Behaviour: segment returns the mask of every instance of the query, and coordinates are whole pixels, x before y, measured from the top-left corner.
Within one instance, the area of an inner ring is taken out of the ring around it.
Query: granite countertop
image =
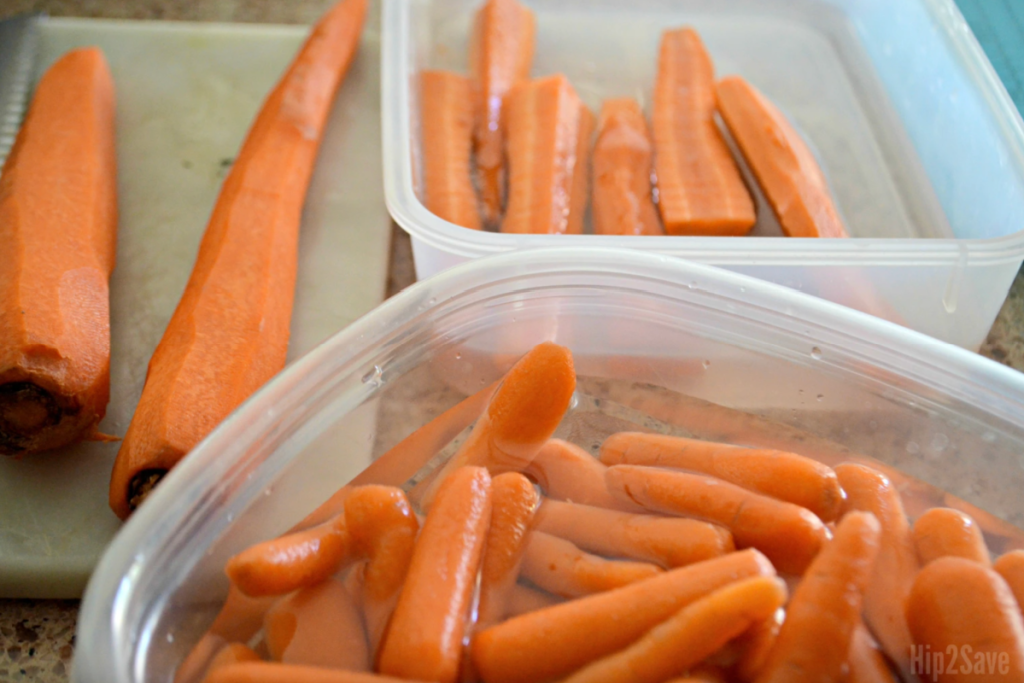
[[[23,12],[45,11],[55,16],[77,16],[115,18],[278,23],[311,23],[331,4],[331,0],[203,0],[199,2],[192,0],[5,0],[0,6],[0,18]],[[74,646],[74,631],[78,608],[77,601],[25,600],[0,600],[0,683],[19,681],[38,681],[42,683],[63,683],[67,678]],[[1024,372],[1024,277],[1019,273],[981,352],[985,356]],[[409,237],[394,225],[388,291],[389,297],[415,281]]]

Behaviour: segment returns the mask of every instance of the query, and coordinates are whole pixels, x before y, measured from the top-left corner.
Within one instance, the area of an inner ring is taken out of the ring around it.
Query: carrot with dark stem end
[[[978,562],[986,566],[991,566],[991,559],[980,529],[973,519],[964,513],[950,508],[932,508],[917,519],[912,528],[913,539],[919,560],[922,566],[940,557],[951,556],[961,557]]]
[[[374,674],[335,670],[317,667],[284,664],[269,662],[245,662],[220,668],[210,674],[205,683],[419,683],[412,680]]]
[[[151,360],[141,397],[114,464],[109,493],[110,508],[123,520],[144,500],[162,477],[221,421],[285,365],[297,264],[298,235],[303,205],[324,125],[336,92],[355,54],[368,4],[367,0],[341,0],[318,22],[287,72],[265,101],[221,189],[183,295]]]
[[[509,618],[537,611],[560,603],[562,601],[557,597],[536,589],[517,583],[511,587],[506,604],[505,616]]]
[[[619,501],[608,492],[605,477],[606,466],[580,447],[560,439],[550,439],[538,452],[525,472],[537,482],[549,498],[591,506],[631,512],[643,512],[642,508],[627,502]]]
[[[1024,610],[1024,550],[1014,550],[1001,555],[993,564],[993,568],[1007,583],[1015,597],[1020,608]]]
[[[847,658],[849,670],[847,679],[848,683],[897,683],[883,654],[864,624],[860,623],[856,628],[852,637]]]

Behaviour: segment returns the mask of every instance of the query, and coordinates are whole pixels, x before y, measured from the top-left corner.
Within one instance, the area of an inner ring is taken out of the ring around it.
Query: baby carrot
[[[114,513],[124,520],[141,503],[162,477],[221,421],[284,366],[288,344],[302,208],[324,125],[336,92],[356,51],[368,0],[341,0],[318,22],[286,73],[265,101],[221,189],[186,289],[150,362],[141,398],[114,463],[108,500]]]
[[[106,61],[98,47],[71,50],[52,65],[41,78],[14,145],[0,175],[0,307],[0,455],[19,455],[51,449],[96,435],[96,428],[105,414],[109,396],[110,337],[109,326],[109,278],[114,267],[117,224],[114,87]]]
[[[859,623],[863,591],[870,578],[878,551],[881,532],[877,519],[869,513],[855,512],[845,516],[838,526],[835,537],[827,543],[808,569],[787,607],[786,617],[774,646],[756,679],[757,683],[791,682],[836,683],[843,682],[847,657],[853,632]]]
[[[409,679],[397,678],[368,673],[362,673],[329,669],[319,667],[263,662],[244,662],[223,667],[213,671],[204,683],[418,683]]]
[[[509,618],[546,608],[559,603],[559,598],[544,592],[517,583],[511,587],[506,605],[505,616]]]
[[[624,648],[655,626],[683,608],[720,587],[749,577],[774,575],[774,569],[766,558],[755,550],[746,550],[669,571],[649,579],[613,590],[570,601],[516,617],[478,633],[473,639],[471,647],[474,664],[485,683],[543,683],[560,679],[587,664]]]
[[[855,629],[850,645],[848,656],[849,673],[846,679],[848,683],[897,683],[883,654],[862,622]]]
[[[486,470],[478,467],[464,467],[455,471],[443,481],[427,517],[415,548],[409,570],[379,655],[379,670],[385,674],[445,683],[454,683],[458,677],[462,652],[462,642],[491,514],[491,479]]]
[[[723,525],[731,531],[737,547],[754,547],[766,554],[782,573],[802,574],[828,538],[828,530],[815,515],[805,508],[761,495],[708,476],[641,466],[619,465],[609,468],[606,479],[612,494],[658,512],[695,516]]]
[[[749,83],[739,76],[731,76],[719,81],[716,87],[717,105],[722,116],[763,190],[777,217],[784,234],[793,237],[848,237],[831,197],[825,177],[805,143],[778,109]]]
[[[565,683],[660,683],[700,663],[723,647],[728,641],[744,632],[752,625],[771,616],[786,600],[786,585],[776,577],[754,577],[725,586],[685,607],[625,649],[595,662],[565,679]]]
[[[922,566],[940,557],[949,556],[961,557],[978,562],[986,566],[991,566],[991,560],[980,530],[971,517],[959,511],[949,508],[932,508],[917,519],[912,528],[913,538],[918,558]]]
[[[1001,555],[993,564],[993,569],[1006,581],[1017,601],[1019,607],[1024,609],[1024,550],[1014,550]]]
[[[781,620],[778,611],[775,615],[754,625],[743,634],[733,641],[739,652],[738,658],[732,666],[731,671],[734,678],[745,683],[749,683],[754,680],[763,668],[776,641],[781,627]]]
[[[609,590],[650,578],[663,572],[658,566],[649,563],[609,560],[583,552],[573,543],[539,531],[532,531],[528,536],[522,566],[522,576],[540,588],[554,595],[572,598]]]
[[[610,435],[601,446],[600,459],[606,465],[631,464],[683,469],[704,473],[759,493],[807,508],[825,522],[837,519],[843,500],[843,493],[834,471],[827,465],[794,453],[768,449],[748,448],[692,439],[654,434],[624,432]]]
[[[356,671],[370,671],[370,655],[361,616],[342,582],[332,578],[311,588],[304,588],[280,600],[267,613],[264,620],[264,635],[272,659],[285,663],[325,667]]]
[[[528,475],[535,479],[549,498],[591,506],[631,512],[643,512],[642,508],[631,503],[619,501],[609,493],[605,481],[605,466],[586,451],[572,443],[558,439],[550,439],[537,453],[535,458],[525,470]]]
[[[243,644],[239,643],[232,643],[224,646],[220,650],[212,659],[207,670],[207,676],[214,670],[242,662],[260,661],[259,655],[250,648]]]
[[[656,81],[654,90],[652,123],[660,210],[666,233],[678,235],[744,235],[753,227],[756,217],[753,202],[715,120],[714,68],[710,57],[696,31],[690,27],[663,32],[661,41]]]
[[[512,587],[516,584],[525,547],[525,541],[538,504],[538,495],[532,483],[522,474],[510,472],[496,476],[492,482],[492,512],[481,566],[477,626],[481,628],[504,619],[507,601]]]
[[[599,115],[597,137],[593,153],[593,221],[595,234],[626,235],[663,235],[652,194],[653,145],[644,116],[637,101],[631,97],[604,101]]]
[[[933,680],[945,683],[976,681],[1024,681],[1024,621],[1011,592],[1005,581],[993,570],[973,561],[958,557],[943,557],[928,564],[916,576],[906,601],[906,618],[917,650],[930,659],[932,653],[947,654],[943,666],[938,667]],[[933,673],[919,665],[916,670],[925,674]],[[957,661],[950,661],[953,656],[960,657]]]

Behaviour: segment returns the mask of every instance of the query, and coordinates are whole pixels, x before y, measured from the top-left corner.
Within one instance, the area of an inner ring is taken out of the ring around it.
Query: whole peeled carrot
[[[64,55],[43,74],[0,178],[0,455],[26,454],[54,448],[97,435],[96,427],[104,416],[109,397],[110,334],[109,329],[109,279],[115,263],[117,219],[115,139],[114,130],[115,92],[108,66],[99,48],[81,48]]]
[[[398,678],[373,674],[336,670],[326,668],[265,662],[245,662],[222,667],[212,672],[203,683],[418,683],[409,679]]]
[[[507,604],[513,587],[516,583],[526,545],[526,538],[539,501],[539,497],[532,483],[522,474],[511,472],[497,475],[492,481],[492,512],[481,567],[477,624],[481,628],[504,619]]]
[[[370,656],[366,635],[358,609],[341,581],[330,579],[314,587],[301,589],[277,602],[267,613],[264,619],[264,635],[272,659],[285,663],[335,668],[353,671],[370,671]]]
[[[160,479],[222,420],[285,365],[296,272],[298,237],[303,203],[326,119],[336,92],[355,53],[367,8],[367,0],[341,0],[318,22],[287,72],[265,101],[221,189],[186,289],[150,362],[142,396],[115,461],[110,488],[110,507],[123,520],[140,504]]]
[[[1014,550],[1001,555],[993,564],[993,568],[1006,582],[1017,600],[1018,606],[1024,609],[1024,550]]]
[[[884,656],[864,624],[860,623],[856,628],[852,637],[847,658],[849,670],[847,679],[848,683],[896,683],[895,679]]]
[[[978,562],[986,566],[991,566],[991,559],[980,529],[971,517],[962,512],[949,508],[932,508],[919,517],[913,525],[912,532],[918,558],[923,566],[940,557],[951,556],[961,557]]]
[[[541,486],[547,496],[554,499],[586,505],[630,512],[643,512],[642,508],[631,503],[618,500],[609,493],[605,481],[606,466],[580,447],[560,439],[551,439],[541,448],[525,471]]]

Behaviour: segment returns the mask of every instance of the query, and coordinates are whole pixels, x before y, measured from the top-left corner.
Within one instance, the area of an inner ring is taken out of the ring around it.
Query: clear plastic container
[[[422,68],[448,68],[468,73],[467,43],[477,0],[384,0],[383,91],[385,185],[388,207],[396,221],[411,235],[417,274],[421,280],[464,260],[509,250],[574,244],[650,251],[728,268],[877,315],[972,350],[982,343],[1024,258],[1024,126],[1015,107],[952,0],[524,0],[537,14],[538,30],[533,75],[564,72],[595,112],[605,97],[632,95],[648,106],[661,30],[689,24],[701,31],[721,75],[740,73],[778,103],[806,138],[822,164],[853,240],[798,240],[783,238],[765,202],[757,196],[759,219],[753,238],[510,235],[466,230],[432,215],[418,199],[418,96],[415,76]]]
[[[289,367],[227,420],[173,471],[127,524],[102,559],[87,590],[79,624],[73,679],[81,683],[169,682],[180,660],[208,625],[226,592],[225,559],[251,543],[281,534],[379,456],[415,430],[496,380],[519,356],[544,339],[571,347],[580,379],[576,400],[558,435],[590,448],[611,431],[634,427],[784,449],[821,457],[872,456],[963,498],[1018,526],[1024,524],[1024,375],[969,352],[875,318],[756,279],[664,256],[583,247],[508,254],[469,263],[407,289]],[[447,440],[471,419],[450,429]]]

